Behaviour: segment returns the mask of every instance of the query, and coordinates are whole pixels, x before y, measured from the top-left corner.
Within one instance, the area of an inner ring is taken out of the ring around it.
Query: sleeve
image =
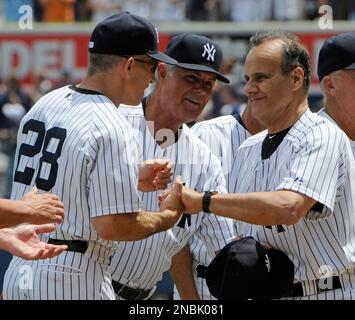
[[[290,163],[288,171],[283,180],[277,188],[277,190],[290,190],[301,193],[311,198],[327,207],[322,209],[322,213],[318,212],[316,218],[321,218],[332,213],[334,207],[337,190],[343,185],[342,181],[343,177],[341,168],[344,156],[344,140],[343,136],[339,130],[332,126],[321,125],[314,129],[307,134],[306,139],[300,146],[299,150],[293,153],[293,157]]]
[[[120,213],[135,212],[139,210],[140,205],[140,201],[138,193],[138,173],[139,153],[138,142],[131,129],[128,125],[118,123],[117,126],[105,129],[98,127],[91,143],[96,151],[93,168],[90,173],[88,191],[88,197],[90,209],[90,216],[93,217]]]

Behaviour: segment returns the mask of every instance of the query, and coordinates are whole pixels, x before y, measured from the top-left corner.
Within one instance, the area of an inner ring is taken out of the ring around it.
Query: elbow
[[[288,225],[292,225],[296,224],[303,218],[306,213],[304,209],[296,203],[297,204],[287,207],[286,210],[284,212],[284,216],[286,217],[285,221],[286,220],[283,224]]]
[[[115,228],[115,224],[114,221],[112,221],[106,218],[100,218],[102,217],[98,218],[95,218],[93,224],[95,230],[99,237],[103,239],[103,240],[107,240],[118,241],[125,240],[123,234],[122,236],[120,228]]]
[[[95,229],[97,233],[103,240],[122,241],[134,241],[141,240],[147,237],[153,233],[149,228],[142,227],[140,223],[136,213],[130,213],[126,214],[121,214],[108,216],[104,217],[94,218],[93,223]]]
[[[285,223],[282,224],[286,225],[292,225],[296,224],[302,219],[302,215],[296,211],[291,211],[286,214],[286,218],[287,216]]]
[[[283,206],[282,211],[282,216],[284,217],[283,221],[284,220],[282,224],[287,225],[293,225],[298,223],[303,217],[305,213],[301,206],[296,202],[294,203],[288,203]]]
[[[96,229],[96,230],[98,234],[103,240],[120,241],[131,241],[140,240],[144,238],[144,237],[141,238],[135,234],[133,234],[129,232],[126,231],[128,230],[121,230],[124,228],[112,228],[112,226],[106,226],[108,227],[100,228]]]
[[[307,213],[314,204],[315,200],[307,197],[303,195],[296,192],[284,191],[277,191],[278,199],[277,203],[280,210],[278,215],[283,217],[279,220],[283,220],[281,224],[288,225],[293,225],[299,223]]]
[[[104,225],[99,225],[95,226],[96,231],[100,238],[101,238],[104,240],[116,240],[117,236],[116,234],[115,236],[113,230],[112,232],[112,227]]]

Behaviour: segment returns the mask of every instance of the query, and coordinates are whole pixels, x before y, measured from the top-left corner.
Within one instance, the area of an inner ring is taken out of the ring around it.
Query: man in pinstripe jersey
[[[235,161],[237,176],[230,187],[237,193],[212,195],[208,192],[200,193],[184,187],[181,198],[187,212],[211,211],[217,214],[242,221],[243,236],[252,236],[258,240],[286,253],[296,266],[292,299],[354,299],[355,276],[354,272],[355,256],[355,171],[350,143],[344,132],[330,122],[309,111],[307,103],[307,93],[310,81],[310,65],[308,53],[293,34],[259,33],[251,38],[251,48],[245,61],[246,93],[253,108],[253,115],[267,127],[268,131],[257,134],[244,141],[240,147]],[[165,194],[159,198],[164,199]]]
[[[321,87],[324,97],[325,106],[318,114],[334,122],[346,133],[350,140],[354,156],[355,158],[355,108],[354,104],[355,98],[355,71],[355,33],[348,33],[335,36],[326,40],[321,48],[318,60],[318,76],[321,83]]]
[[[237,172],[232,171],[232,166],[239,147],[242,142],[252,134],[256,134],[264,129],[263,125],[253,117],[251,105],[248,104],[242,115],[237,114],[218,117],[210,120],[200,122],[194,125],[192,129],[196,136],[200,138],[220,160],[225,178],[228,192],[235,191],[228,189],[229,181],[236,179]],[[204,243],[195,236],[189,244],[177,254],[173,258],[172,264],[174,268],[175,298],[186,299],[191,296],[192,289],[186,284],[186,275],[192,272],[185,269],[191,269],[191,261],[192,263],[192,270],[196,287],[199,297],[203,300],[215,299],[209,292],[205,279],[205,273],[206,267],[211,261],[213,257],[209,256]],[[235,228],[238,236],[238,227],[236,223]]]
[[[68,245],[68,250],[55,258],[29,263],[19,258],[13,258],[5,275],[3,291],[5,299],[115,299],[108,268],[109,260],[116,247],[114,240],[136,240],[170,228],[182,215],[182,206],[178,204],[163,206],[160,212],[149,212],[140,208],[138,190],[153,191],[169,182],[169,161],[151,161],[138,169],[140,159],[138,153],[138,142],[130,125],[120,113],[118,107],[121,102],[135,104],[140,101],[144,90],[152,80],[157,61],[177,62],[158,51],[158,37],[155,27],[147,20],[123,11],[106,19],[96,26],[91,36],[89,45],[90,61],[87,76],[79,85],[60,88],[42,97],[25,116],[21,122],[19,130],[12,198],[19,199],[35,183],[39,190],[52,191],[63,201],[66,210],[63,222],[49,237],[42,238],[49,243]],[[172,198],[176,198],[182,186],[177,186]]]
[[[172,38],[168,45],[166,53],[178,61],[177,66],[168,66],[162,63],[158,65],[156,85],[152,93],[142,101],[143,108],[128,107],[122,110],[128,120],[137,131],[143,149],[144,159],[158,157],[171,159],[174,165],[173,169],[174,175],[182,175],[189,187],[202,191],[210,189],[221,192],[225,192],[225,186],[224,179],[219,161],[201,141],[195,137],[185,123],[195,120],[202,111],[211,96],[213,85],[217,79],[224,82],[229,81],[219,73],[219,68],[222,61],[222,52],[220,47],[214,42],[203,36],[189,33],[179,35]],[[234,237],[231,220],[202,213],[195,216],[184,215],[173,228],[140,241],[120,243],[118,248],[111,261],[111,267],[113,282],[117,295],[117,299],[148,299],[152,294],[158,281],[162,278],[163,272],[169,269],[172,257],[189,241],[194,234],[205,243],[206,249],[211,256]],[[158,193],[143,193],[142,198],[146,209],[153,210],[158,210]],[[187,285],[193,288],[194,284],[191,273],[185,275],[186,281],[191,280]],[[191,289],[188,299],[197,299],[196,290]]]

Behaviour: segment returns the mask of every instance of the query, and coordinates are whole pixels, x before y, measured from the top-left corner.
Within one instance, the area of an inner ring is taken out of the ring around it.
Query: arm
[[[24,222],[36,224],[53,223],[61,223],[64,215],[64,205],[59,201],[57,196],[50,194],[37,194],[37,190],[35,188],[28,193],[20,200],[16,200],[0,199],[0,228],[13,226]]]
[[[127,241],[141,240],[155,233],[167,230],[173,226],[180,217],[184,209],[180,199],[182,187],[182,181],[178,179],[172,190],[161,207],[159,212],[151,212],[140,210],[137,212],[109,215],[92,218],[92,222],[96,230],[101,237],[106,240]]]
[[[64,245],[53,245],[42,242],[38,239],[38,234],[52,231],[56,228],[50,224],[36,226],[34,225],[23,225],[10,229],[0,229],[0,248],[5,250],[16,256],[20,257],[27,260],[45,259],[53,257],[58,255],[68,248]]]
[[[253,224],[264,225],[278,225],[276,224],[291,225],[297,223],[313,206],[316,202],[315,200],[297,192],[285,190],[280,191],[260,192],[225,194],[212,195],[209,210],[215,214],[231,218]],[[185,206],[185,212],[196,213],[202,211],[202,203],[203,193],[199,193],[183,187],[182,197],[182,201]]]
[[[127,241],[132,241],[141,240],[155,233],[167,230],[175,224],[183,211],[176,208],[171,208],[158,212],[150,212],[142,210],[137,212],[109,215],[92,218],[92,222],[96,230],[101,237],[106,240]]]
[[[178,291],[180,296],[180,300],[200,300],[200,297],[197,291],[192,271],[192,258],[189,245],[187,244],[185,247],[172,257],[172,263],[170,269],[170,273]]]

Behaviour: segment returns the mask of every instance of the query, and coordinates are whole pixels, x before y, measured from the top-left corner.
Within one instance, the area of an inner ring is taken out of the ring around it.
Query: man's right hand
[[[29,213],[29,218],[27,222],[34,224],[59,223],[62,223],[64,215],[64,203],[60,202],[57,196],[49,193],[39,194],[36,188],[33,188],[31,191],[24,195],[21,201],[25,206],[25,210]]]
[[[181,184],[181,189],[179,189],[179,193],[181,205],[184,206],[184,212],[187,213],[194,214],[198,213],[202,211],[202,205],[203,193],[195,191],[191,189],[184,187]],[[178,178],[177,178],[172,189],[164,191],[163,193],[159,195],[159,203],[161,207],[165,202],[171,195],[172,191],[173,191]],[[182,182],[181,177],[179,181],[181,181],[182,184]]]
[[[176,179],[174,184],[172,188],[169,193],[160,204],[160,212],[166,212],[171,214],[171,218],[172,218],[171,222],[174,222],[170,225],[172,226],[177,222],[184,210],[184,206],[181,201],[181,194],[183,186],[183,182],[181,177],[179,175]]]

